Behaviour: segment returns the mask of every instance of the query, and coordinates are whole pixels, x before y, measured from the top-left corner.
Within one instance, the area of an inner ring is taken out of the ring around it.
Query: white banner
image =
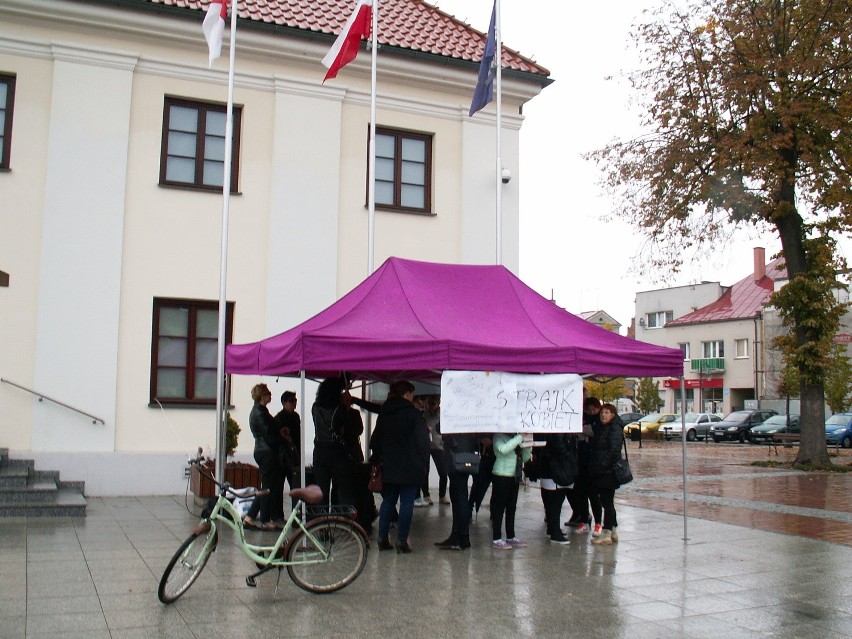
[[[553,374],[541,375],[472,371],[444,371],[441,380],[440,428],[442,433],[491,433],[495,432],[514,433],[582,432],[582,412],[583,394],[582,377],[574,374]]]

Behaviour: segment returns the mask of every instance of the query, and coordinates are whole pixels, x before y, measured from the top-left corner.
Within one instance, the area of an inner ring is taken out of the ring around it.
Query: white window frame
[[[669,310],[667,311],[661,311],[649,313],[646,314],[646,329],[655,329],[662,328],[669,322],[673,321],[673,311]]]
[[[703,359],[718,358],[724,358],[724,340],[710,340],[702,342],[702,355]]]
[[[748,338],[744,338],[740,339],[735,339],[735,359],[747,359],[749,356],[749,347]]]
[[[691,360],[691,355],[690,342],[684,343],[678,343],[678,346],[682,352],[684,357],[683,358],[685,362]]]

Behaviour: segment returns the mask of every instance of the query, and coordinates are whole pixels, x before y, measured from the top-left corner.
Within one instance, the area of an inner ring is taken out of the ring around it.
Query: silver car
[[[710,413],[686,413],[684,423],[686,430],[686,437],[688,441],[694,441],[697,439],[706,439],[709,435],[710,427],[715,423],[720,422],[722,418],[718,415]],[[660,429],[664,434],[665,439],[681,438],[682,430],[682,424],[679,416],[676,420],[666,425]]]

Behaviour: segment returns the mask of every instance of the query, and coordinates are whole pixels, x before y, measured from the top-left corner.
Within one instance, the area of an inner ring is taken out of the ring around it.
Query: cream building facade
[[[209,401],[160,401],[161,388],[174,400],[169,381],[195,368],[184,384],[210,389],[209,307],[219,296],[222,196],[220,190],[180,185],[167,173],[184,158],[169,145],[181,135],[178,113],[207,113],[212,123],[226,101],[227,53],[209,69],[199,7],[141,7],[144,3],[7,0],[0,4],[0,81],[7,89],[8,165],[0,168],[0,268],[9,278],[0,291],[0,447],[62,473],[63,479],[87,481],[87,494],[169,494],[183,491],[186,454],[214,443],[215,411]],[[253,24],[249,17],[238,26],[234,102],[239,109],[238,173],[230,199],[227,299],[233,304],[232,341],[249,342],[277,333],[305,320],[346,293],[368,274],[366,190],[370,88],[369,55],[363,52],[332,81],[323,84],[322,60],[334,36]],[[506,267],[518,271],[519,184],[523,170],[518,165],[522,107],[550,82],[546,70],[512,52],[523,68],[503,72],[502,161],[514,177],[504,186],[494,176],[495,104],[471,118],[467,114],[479,62],[387,44],[381,48],[378,67],[377,122],[389,140],[427,140],[425,206],[413,214],[398,207],[376,207],[375,267],[390,256],[453,263],[495,263],[495,188],[503,189],[502,256]],[[230,409],[243,428],[238,454],[249,458],[253,444],[248,430],[249,388],[262,380],[280,389],[297,386],[284,380],[233,378]],[[168,322],[185,312],[198,319],[191,335],[171,335]],[[178,341],[193,342],[194,360],[169,368]],[[482,35],[436,11],[432,18],[481,41]],[[299,403],[304,419],[311,397]],[[49,396],[85,414],[39,397]],[[218,159],[195,156],[198,165]]]

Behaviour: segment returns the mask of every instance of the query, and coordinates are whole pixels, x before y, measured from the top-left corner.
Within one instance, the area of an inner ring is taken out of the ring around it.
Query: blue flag
[[[494,62],[496,50],[495,22],[496,16],[496,0],[495,0],[483,55],[481,63],[477,82],[469,112],[469,117],[473,115],[493,100],[493,88],[496,69]]]

